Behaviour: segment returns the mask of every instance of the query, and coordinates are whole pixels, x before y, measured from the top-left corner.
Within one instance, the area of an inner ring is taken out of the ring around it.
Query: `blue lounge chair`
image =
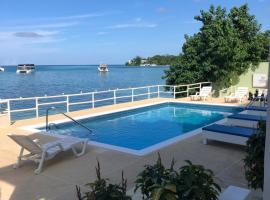
[[[245,145],[246,145],[246,141],[247,141],[249,137],[256,133],[256,129],[252,128],[239,127],[235,126],[230,126],[218,124],[212,124],[214,125],[207,126],[203,128],[202,127],[202,132],[204,140],[204,144],[207,144],[208,140],[213,140],[230,143],[234,144]]]
[[[227,118],[226,124],[229,125],[234,126],[238,126],[252,128],[257,128],[258,124],[258,122],[262,120],[266,120],[266,115],[262,115],[246,114],[232,114],[234,115],[229,115]]]
[[[244,109],[247,110],[260,111],[267,111],[267,107],[255,106],[248,106]]]
[[[232,114],[234,115],[229,115],[228,118],[231,119],[245,120],[250,121],[257,121],[266,120],[266,116],[253,115],[247,114]]]

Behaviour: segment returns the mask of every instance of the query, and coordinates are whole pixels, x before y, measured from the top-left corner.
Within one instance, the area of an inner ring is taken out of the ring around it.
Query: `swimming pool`
[[[86,130],[78,126],[75,126],[73,122],[69,122],[57,124],[55,130],[50,131],[50,134],[55,134],[72,136],[82,138],[89,138],[90,143],[96,145],[114,149],[140,155],[142,155],[162,147],[178,140],[192,134],[192,131],[222,119],[227,115],[231,113],[236,113],[241,111],[241,109],[236,107],[215,106],[181,103],[164,103],[155,105],[124,111],[78,120],[84,125],[93,130],[93,136]],[[44,130],[44,126],[38,129],[40,130]]]

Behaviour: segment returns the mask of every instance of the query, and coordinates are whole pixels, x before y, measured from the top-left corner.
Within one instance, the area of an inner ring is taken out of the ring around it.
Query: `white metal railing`
[[[97,103],[107,101],[112,101],[112,104],[117,104],[119,99],[131,99],[128,101],[134,102],[136,97],[146,97],[143,99],[149,99],[155,97],[159,98],[166,94],[170,94],[174,99],[180,96],[185,97],[189,96],[190,92],[195,90],[199,91],[205,85],[211,85],[211,82],[200,82],[200,83],[180,85],[172,86],[174,85],[158,85],[146,86],[133,88],[113,89],[115,90],[98,91],[74,94],[64,94],[60,95],[48,96],[47,95],[38,97],[16,98],[0,100],[0,106],[4,104],[5,109],[8,116],[10,123],[12,120],[11,113],[20,113],[25,112],[34,111],[37,118],[40,116],[40,108],[47,106],[64,105],[66,112],[70,112],[70,108],[73,106],[85,105],[89,104],[89,108],[95,108]],[[16,108],[19,101],[20,102],[24,102],[27,101],[32,101],[31,108]],[[96,98],[102,94],[108,94],[103,98]],[[74,97],[78,98],[74,101],[71,101]],[[126,92],[121,95],[120,92]],[[14,105],[15,109],[11,109]],[[84,99],[87,98],[87,100]]]

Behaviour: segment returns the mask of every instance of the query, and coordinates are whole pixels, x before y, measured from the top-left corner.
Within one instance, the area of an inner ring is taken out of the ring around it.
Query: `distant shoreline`
[[[37,68],[39,66],[49,66],[47,67],[56,66],[64,66],[62,67],[67,66],[67,67],[70,66],[99,66],[99,64],[76,64],[72,65],[72,64],[67,65],[63,64],[48,64],[50,65],[42,64],[36,64]],[[134,67],[149,68],[165,67],[171,67],[168,65],[163,65],[149,66],[145,66],[133,65],[117,64],[108,64],[108,66],[117,66],[130,67]],[[18,65],[0,65],[0,66],[5,67],[15,67]]]
[[[125,67],[137,67],[146,68],[150,68],[163,67],[170,67],[170,65],[159,65],[151,66],[147,66],[133,65],[125,65]]]

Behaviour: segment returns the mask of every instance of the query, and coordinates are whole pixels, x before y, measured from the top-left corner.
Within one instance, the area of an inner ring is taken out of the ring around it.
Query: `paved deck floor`
[[[39,175],[34,175],[33,171],[36,166],[33,162],[26,162],[22,167],[16,170],[12,168],[12,164],[14,163],[19,152],[19,147],[5,135],[9,132],[27,134],[34,138],[39,138],[43,143],[56,138],[35,134],[31,134],[20,130],[19,126],[30,125],[37,123],[44,122],[44,118],[35,119],[20,121],[15,123],[11,126],[1,126],[0,131],[0,200],[12,199],[17,200],[46,199],[61,199],[65,200],[72,199],[76,199],[75,194],[75,185],[80,185],[84,191],[84,184],[95,180],[95,174],[96,158],[100,161],[102,172],[102,176],[109,178],[113,182],[119,182],[121,178],[121,171],[124,170],[124,173],[128,180],[128,189],[134,188],[134,181],[138,173],[142,170],[144,165],[154,163],[157,158],[157,151],[144,156],[137,156],[125,153],[92,146],[88,146],[86,155],[76,159],[71,152],[65,152],[45,164],[43,172]],[[201,164],[214,171],[218,183],[225,189],[229,184],[244,187],[248,187],[244,177],[243,160],[245,154],[243,147],[216,142],[212,142],[208,145],[203,145],[200,134],[179,142],[159,150],[165,165],[169,166],[171,159],[175,157],[177,168],[183,165],[185,160],[190,160],[196,164]],[[94,110],[82,111],[72,113],[72,116],[76,116],[113,109],[117,109],[129,106],[133,106],[160,101],[164,99],[153,99],[138,102],[122,104],[100,108]],[[52,119],[59,119],[61,116],[53,116]]]

